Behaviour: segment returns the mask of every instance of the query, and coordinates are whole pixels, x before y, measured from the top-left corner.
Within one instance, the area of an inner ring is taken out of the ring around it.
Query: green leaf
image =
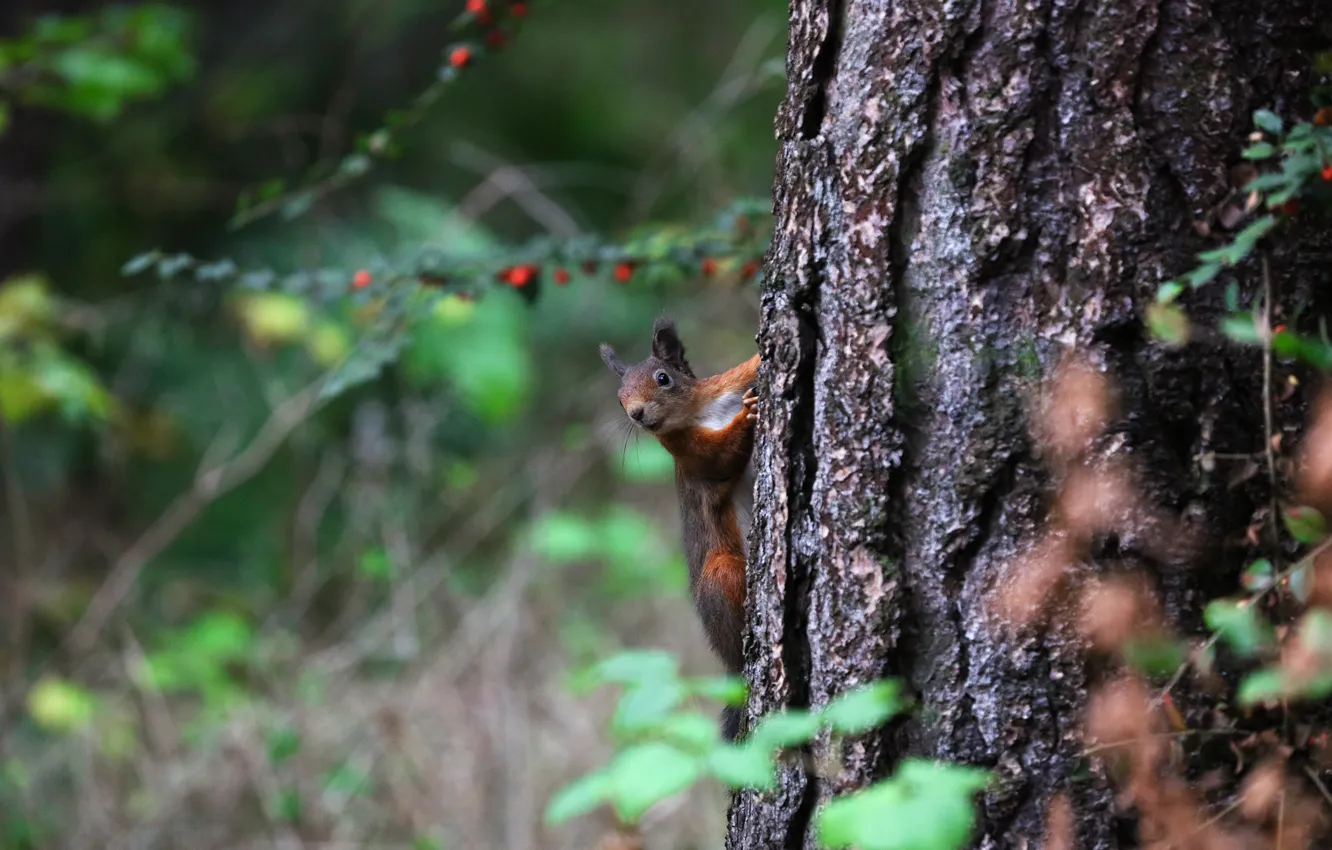
[[[1253,120],[1255,127],[1269,133],[1276,135],[1280,135],[1283,130],[1283,123],[1280,117],[1273,112],[1265,109],[1257,109],[1253,114]]]
[[[253,643],[254,636],[253,629],[244,619],[228,611],[211,611],[200,615],[186,631],[181,649],[202,657],[219,660],[229,660],[242,657],[248,653]]]
[[[1243,344],[1253,344],[1262,341],[1262,332],[1253,314],[1244,313],[1225,317],[1221,320],[1220,327],[1223,334],[1233,341]]]
[[[564,787],[554,795],[548,804],[545,813],[545,822],[550,825],[556,825],[591,811],[609,798],[612,785],[612,777],[608,770],[603,769],[586,775]]]
[[[646,681],[667,679],[672,680],[677,679],[677,660],[672,654],[660,650],[630,650],[618,654],[601,662],[593,668],[592,677],[596,683],[610,683],[633,684]]]
[[[1276,226],[1277,220],[1273,215],[1265,215],[1250,223],[1235,236],[1234,245],[1243,256],[1247,256],[1259,240]]]
[[[1187,279],[1189,286],[1195,289],[1209,282],[1217,276],[1221,270],[1221,265],[1213,263],[1205,263],[1187,275]]]
[[[370,170],[371,164],[370,158],[362,154],[357,153],[348,155],[341,161],[339,168],[340,173],[353,177],[357,177],[365,174]]]
[[[121,275],[127,277],[139,274],[147,270],[161,259],[161,251],[153,250],[136,255],[126,262],[121,269]]]
[[[90,692],[70,681],[47,675],[37,681],[27,695],[26,703],[29,714],[38,725],[51,732],[58,733],[67,733],[86,728],[91,724],[96,706],[96,700]]]
[[[1242,153],[1242,158],[1250,160],[1262,160],[1270,158],[1276,154],[1277,150],[1272,144],[1265,142],[1259,142],[1248,147]]]
[[[1176,304],[1155,302],[1148,307],[1146,319],[1149,329],[1155,338],[1172,347],[1179,347],[1187,344],[1190,334],[1190,323],[1183,310]]]
[[[612,730],[619,734],[629,735],[650,729],[662,723],[688,694],[682,682],[674,678],[642,681],[628,688],[622,695],[612,718]]]
[[[1309,337],[1287,330],[1274,334],[1272,341],[1273,353],[1286,360],[1301,360],[1323,371],[1332,370],[1332,345],[1320,338]]]
[[[558,563],[569,563],[591,559],[599,552],[601,544],[595,526],[583,517],[564,512],[552,512],[538,519],[529,533],[529,540],[534,552],[547,560]]]
[[[1272,563],[1267,558],[1262,558],[1253,562],[1244,572],[1241,577],[1241,583],[1244,588],[1252,592],[1262,591],[1271,587],[1274,579],[1274,572]]]
[[[325,774],[324,779],[324,791],[334,793],[348,797],[357,797],[366,796],[370,793],[372,785],[371,779],[362,771],[344,762]]]
[[[308,329],[310,321],[310,309],[304,301],[294,296],[277,292],[253,292],[236,299],[235,308],[239,318],[252,338],[262,344],[284,343],[294,341],[303,337]]]
[[[1266,199],[1266,205],[1268,209],[1274,209],[1280,207],[1293,198],[1298,194],[1300,187],[1299,179],[1297,176],[1288,184],[1286,188],[1268,195]]]
[[[705,698],[715,700],[726,705],[737,706],[743,705],[747,701],[748,690],[746,681],[740,676],[725,676],[723,677],[706,677],[693,680],[690,687],[692,692]]]
[[[1162,303],[1172,303],[1184,290],[1184,285],[1177,281],[1170,281],[1161,285],[1158,289],[1156,297],[1157,302]]]
[[[392,577],[392,563],[387,554],[382,548],[369,549],[360,556],[357,566],[359,575],[367,579],[378,581],[386,581]]]
[[[271,731],[267,738],[268,759],[274,767],[279,766],[298,753],[301,748],[301,736],[299,730],[289,726],[284,726]]]
[[[1243,192],[1263,192],[1286,187],[1290,180],[1284,173],[1270,173],[1258,176],[1243,187]]]
[[[686,711],[672,714],[660,723],[658,731],[661,737],[669,742],[676,743],[691,751],[706,751],[720,743],[720,726],[716,717],[708,716],[695,711]]]
[[[1232,312],[1239,312],[1239,289],[1237,280],[1230,280],[1226,287],[1224,296],[1226,309]]]
[[[751,735],[750,740],[756,744],[771,749],[779,749],[805,743],[814,737],[822,723],[819,716],[803,709],[787,709],[783,711],[769,714],[761,719]]]
[[[988,773],[973,768],[909,759],[902,763],[896,776],[859,792],[830,801],[816,816],[816,829],[821,845],[831,848],[857,848],[861,850],[958,850],[965,845],[975,825],[975,815],[971,797],[988,782]]]
[[[653,741],[630,747],[619,754],[610,767],[612,777],[611,800],[617,814],[622,821],[634,824],[653,805],[687,789],[702,775],[703,765],[701,760],[663,742]]]
[[[1308,564],[1293,570],[1287,578],[1287,585],[1294,598],[1302,604],[1308,604],[1312,591],[1312,570]]]
[[[281,790],[273,804],[276,817],[283,822],[294,824],[298,823],[302,820],[303,812],[303,802],[298,790],[289,788]]]
[[[1285,693],[1284,675],[1279,668],[1268,668],[1252,672],[1245,677],[1237,692],[1237,700],[1241,706],[1248,707],[1260,703],[1280,699]]]
[[[1270,624],[1260,619],[1254,605],[1248,602],[1229,599],[1217,599],[1208,604],[1204,613],[1206,622],[1209,628],[1220,633],[1223,639],[1238,653],[1245,656],[1253,655],[1272,644],[1272,630]]]
[[[771,752],[752,743],[741,745],[723,745],[711,751],[706,758],[709,772],[724,784],[733,789],[745,788],[771,791],[776,785],[776,772]]]
[[[845,734],[860,734],[880,726],[887,720],[905,709],[907,701],[903,698],[900,682],[894,679],[886,679],[846,693],[831,701],[821,712],[822,720],[830,725],[835,731]]]
[[[1122,652],[1126,663],[1146,675],[1153,676],[1169,674],[1180,667],[1188,657],[1188,647],[1180,641],[1173,640],[1163,634],[1145,637],[1132,637],[1123,645]]]
[[[1282,517],[1286,529],[1295,540],[1304,544],[1316,544],[1326,537],[1327,531],[1325,519],[1317,509],[1307,506],[1300,506],[1284,510]]]

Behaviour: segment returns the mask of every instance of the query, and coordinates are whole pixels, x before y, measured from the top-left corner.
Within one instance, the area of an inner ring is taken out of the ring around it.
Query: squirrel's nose
[[[640,405],[641,406],[634,406],[627,411],[630,418],[637,422],[641,422],[645,413],[644,407]]]

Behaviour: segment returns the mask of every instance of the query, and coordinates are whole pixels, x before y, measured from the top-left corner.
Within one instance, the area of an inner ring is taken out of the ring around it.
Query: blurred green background
[[[628,360],[645,356],[652,317],[672,312],[699,371],[726,368],[753,353],[758,291],[737,273],[639,275],[622,284],[604,267],[558,288],[546,282],[532,302],[480,275],[476,299],[406,300],[387,337],[367,345],[379,301],[342,295],[356,270],[380,270],[422,253],[524,257],[531,247],[689,232],[743,198],[766,208],[776,147],[771,121],[780,92],[786,6],[775,0],[533,3],[505,48],[463,68],[418,121],[395,135],[398,152],[289,219],[280,214],[229,229],[239,196],[264,197],[352,157],[393,110],[404,109],[447,68],[463,3],[237,0],[172,5],[10,1],[0,11],[0,399],[4,518],[0,525],[0,847],[593,847],[610,825],[593,817],[549,831],[540,813],[553,789],[605,760],[608,695],[569,688],[579,668],[624,646],[664,646],[692,673],[717,671],[688,601],[668,457],[629,431],[595,344],[610,340]],[[273,274],[289,285],[262,291],[219,279],[120,274],[127,260],[153,248]],[[694,792],[649,831],[661,847],[717,846],[726,801],[715,786]],[[386,367],[317,402],[303,389],[356,345],[381,351]]]

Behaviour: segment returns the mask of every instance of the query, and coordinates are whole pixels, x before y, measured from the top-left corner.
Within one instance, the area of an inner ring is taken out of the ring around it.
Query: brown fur
[[[697,380],[684,356],[684,349],[668,320],[659,320],[654,327],[653,356],[631,368],[618,360],[609,346],[602,346],[602,358],[622,379],[618,400],[637,425],[650,431],[676,460],[676,481],[691,590],[708,638],[730,673],[739,674],[743,669],[743,640],[746,585],[746,556],[736,512],[735,496],[750,461],[757,399],[753,393],[760,361],[759,354],[719,375]],[[711,405],[731,392],[742,397],[738,410],[726,426],[715,430],[701,424]],[[734,738],[738,730],[739,712],[728,711],[725,717],[727,738]],[[663,372],[670,380],[666,387],[658,381]]]

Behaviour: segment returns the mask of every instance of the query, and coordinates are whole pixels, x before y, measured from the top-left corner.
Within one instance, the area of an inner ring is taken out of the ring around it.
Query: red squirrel
[[[746,552],[741,520],[748,521],[747,503],[753,498],[749,472],[757,399],[754,389],[760,359],[758,355],[718,375],[701,379],[694,375],[672,321],[662,316],[653,324],[652,356],[632,367],[619,360],[611,346],[600,345],[601,358],[621,379],[618,399],[629,418],[639,427],[651,433],[674,458],[684,545],[692,594],[709,641],[730,674],[742,674],[746,584]],[[731,742],[739,734],[740,710],[730,706],[722,714],[723,734]]]

